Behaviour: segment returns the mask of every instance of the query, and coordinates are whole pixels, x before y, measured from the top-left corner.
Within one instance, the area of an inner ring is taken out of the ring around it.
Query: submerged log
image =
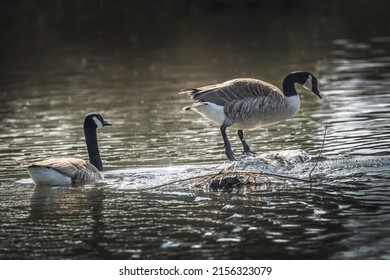
[[[296,181],[310,183],[310,189],[313,182],[312,174],[320,159],[325,143],[327,129],[328,125],[326,123],[324,133],[322,144],[315,162],[314,166],[309,166],[308,174],[306,174],[308,179],[299,178],[295,176],[286,175],[298,165],[302,166],[310,161],[310,156],[302,151],[285,151],[274,153],[265,154],[253,157],[246,157],[237,162],[232,163],[230,166],[224,168],[218,172],[211,173],[178,180],[166,183],[149,188],[154,189],[182,182],[193,181],[192,186],[196,188],[205,188],[211,191],[229,191],[235,188],[239,188],[245,186],[250,186],[273,182],[278,183],[289,181]]]

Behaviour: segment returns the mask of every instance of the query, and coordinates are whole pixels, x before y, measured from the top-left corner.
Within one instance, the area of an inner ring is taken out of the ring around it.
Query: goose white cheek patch
[[[312,90],[312,77],[310,74],[308,78],[306,81],[303,85],[304,88],[308,90]]]
[[[98,119],[99,118],[93,117],[93,119],[98,128],[104,127],[103,126],[102,122]]]

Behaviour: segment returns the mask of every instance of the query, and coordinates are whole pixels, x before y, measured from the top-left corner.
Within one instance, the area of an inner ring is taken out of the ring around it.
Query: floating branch
[[[314,165],[309,174],[310,183],[311,182],[313,182],[312,177],[312,173],[317,166],[319,161],[324,148],[326,137],[328,125],[328,123],[325,123],[325,127],[324,132],[322,144],[318,155],[317,158],[317,159]]]
[[[221,183],[219,185],[223,186],[222,181],[223,182],[232,187],[246,184],[255,183],[261,179],[270,181],[271,176],[272,177],[280,179],[286,179],[303,182],[310,183],[311,181],[304,179],[283,175],[265,172],[238,171],[234,171],[224,169],[219,172],[196,176],[191,177],[172,181],[162,184],[148,188],[149,189],[155,189],[178,183],[194,180],[195,182],[195,186],[199,186],[206,183],[212,184],[213,183],[218,185],[218,179]],[[233,166],[227,167],[229,168]]]

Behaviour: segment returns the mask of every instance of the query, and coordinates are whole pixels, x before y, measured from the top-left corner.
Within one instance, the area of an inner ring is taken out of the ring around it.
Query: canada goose
[[[304,88],[311,91],[320,98],[322,98],[317,87],[317,80],[315,76],[308,72],[299,71],[293,72],[286,76],[283,82],[283,92],[275,86],[263,81],[249,78],[233,79],[220,84],[211,85],[197,88],[182,90],[181,93],[187,93],[191,98],[197,100],[191,105],[182,109],[185,110],[193,110],[201,115],[205,118],[219,125],[223,139],[227,157],[231,161],[238,160],[232,149],[226,134],[226,128],[231,126],[238,129],[238,135],[241,141],[245,154],[249,155],[253,155],[247,143],[244,138],[243,130],[256,128],[274,124],[292,117],[298,112],[300,105],[300,100],[295,88],[295,83],[301,84]]]
[[[106,126],[111,126],[112,124],[104,119],[99,113],[88,113],[85,117],[83,126],[90,163],[82,159],[72,158],[54,158],[33,163],[27,166],[27,171],[36,185],[67,185],[90,182],[103,179],[103,175],[99,172],[104,170],[98,147],[97,136],[96,130],[101,127]]]

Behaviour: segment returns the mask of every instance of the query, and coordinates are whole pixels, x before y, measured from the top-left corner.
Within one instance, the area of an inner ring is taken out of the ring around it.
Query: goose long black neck
[[[295,88],[295,83],[304,84],[306,80],[307,74],[306,72],[293,72],[286,76],[284,80],[283,81],[283,92],[285,96],[290,97],[298,94]]]
[[[84,122],[84,131],[87,148],[89,156],[89,160],[99,171],[103,171],[103,166],[99,151],[97,139],[97,135],[96,128],[92,124],[88,122]]]

